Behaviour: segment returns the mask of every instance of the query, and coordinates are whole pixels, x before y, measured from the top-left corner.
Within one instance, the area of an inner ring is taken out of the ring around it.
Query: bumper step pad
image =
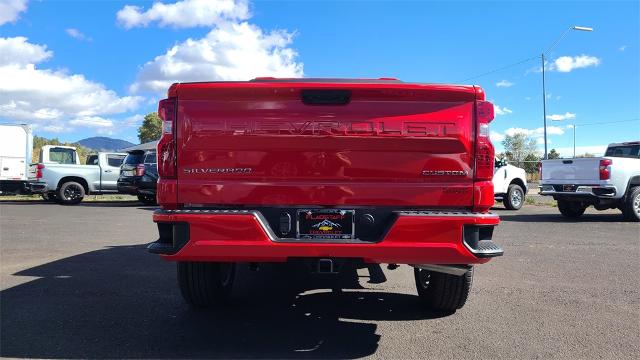
[[[478,257],[494,257],[503,255],[504,251],[501,247],[496,244],[491,240],[479,240],[478,244],[476,249],[470,249],[471,252]]]

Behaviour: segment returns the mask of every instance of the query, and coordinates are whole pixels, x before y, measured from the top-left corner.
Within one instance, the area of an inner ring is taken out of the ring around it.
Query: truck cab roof
[[[618,143],[612,143],[608,145],[608,147],[623,146],[636,145],[640,145],[640,140],[638,141],[634,141]]]

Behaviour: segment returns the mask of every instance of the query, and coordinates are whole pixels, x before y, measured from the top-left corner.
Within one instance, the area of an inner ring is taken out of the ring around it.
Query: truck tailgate
[[[183,204],[252,205],[386,205],[414,207],[471,207],[473,200],[473,150],[475,94],[472,87],[434,86],[395,87],[357,84],[333,84],[329,87],[316,84],[262,84],[258,87],[231,83],[212,86],[181,84],[177,91],[178,202]]]
[[[554,183],[560,184],[565,183],[571,183],[577,181],[584,183],[597,183],[599,178],[599,163],[601,158],[576,158],[572,159],[564,159],[544,160],[542,163],[542,181],[549,184]]]

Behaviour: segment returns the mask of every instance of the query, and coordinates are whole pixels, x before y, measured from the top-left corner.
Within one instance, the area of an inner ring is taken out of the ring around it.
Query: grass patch
[[[131,195],[119,194],[110,194],[106,195],[89,195],[84,197],[83,202],[99,202],[122,201],[138,201],[137,197]],[[41,195],[9,195],[5,196],[0,196],[0,202],[19,201],[43,201]]]

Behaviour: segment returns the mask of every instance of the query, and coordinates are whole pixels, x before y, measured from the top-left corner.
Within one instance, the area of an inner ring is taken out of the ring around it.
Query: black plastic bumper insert
[[[465,225],[463,233],[463,242],[469,251],[479,258],[484,258],[501,256],[505,253],[503,249],[492,241],[492,237],[494,226],[487,226]]]
[[[172,255],[178,252],[189,240],[189,224],[185,222],[176,222],[174,223],[164,222],[157,223],[159,235],[159,239],[151,243],[147,247],[148,251],[152,253],[166,255]]]

